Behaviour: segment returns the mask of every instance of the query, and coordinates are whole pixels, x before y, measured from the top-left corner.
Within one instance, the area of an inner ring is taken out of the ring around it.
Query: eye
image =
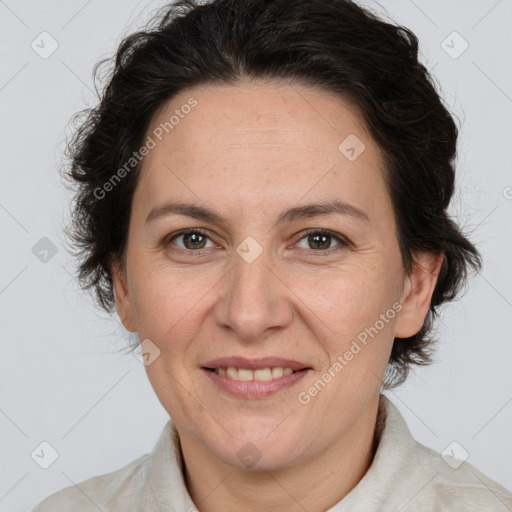
[[[331,249],[335,250],[346,247],[349,245],[347,241],[329,231],[323,230],[310,230],[305,232],[304,236],[301,239],[301,243],[304,239],[306,245],[305,249],[311,249],[317,252],[331,252]],[[333,241],[337,242],[333,249],[332,245]]]
[[[197,229],[191,229],[189,230],[184,230],[178,233],[167,239],[166,245],[167,245],[176,240],[182,239],[183,245],[175,244],[178,248],[185,250],[195,251],[205,249],[210,247],[206,247],[207,242],[209,238],[207,234],[201,230]]]
[[[343,238],[329,231],[325,230],[312,229],[305,232],[297,245],[304,244],[301,248],[323,253],[330,253],[348,246],[350,243]],[[194,229],[183,230],[165,239],[165,245],[174,245],[183,251],[196,252],[200,253],[202,250],[211,248],[215,246],[206,232],[198,228]],[[333,241],[337,244],[333,247]],[[207,245],[210,240],[210,246]],[[182,243],[178,243],[179,239]]]

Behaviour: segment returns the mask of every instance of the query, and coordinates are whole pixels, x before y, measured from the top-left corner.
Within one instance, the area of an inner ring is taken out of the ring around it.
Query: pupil
[[[191,246],[197,248],[201,244],[201,240],[198,239],[205,238],[201,235],[196,233],[191,233],[193,234],[189,234],[185,235],[185,239],[189,242],[192,241]],[[199,247],[202,248],[203,246]],[[186,245],[188,245],[187,242]]]
[[[325,235],[315,235],[310,237],[310,239],[313,239],[313,243],[317,245],[324,246],[320,248],[328,248],[329,244],[328,239],[329,241],[329,236]]]

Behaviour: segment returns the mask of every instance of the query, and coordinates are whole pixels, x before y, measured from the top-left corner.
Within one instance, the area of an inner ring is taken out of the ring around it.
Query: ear
[[[429,310],[432,296],[444,258],[443,252],[437,254],[431,253],[421,253],[414,256],[414,262],[412,271],[405,279],[404,291],[401,299],[402,309],[400,312],[395,325],[395,337],[400,338],[408,338],[418,333],[422,327]]]
[[[124,268],[118,260],[113,260],[111,267],[112,278],[116,305],[118,314],[123,325],[129,332],[136,332],[137,328],[134,319],[134,312],[128,286],[126,272]]]

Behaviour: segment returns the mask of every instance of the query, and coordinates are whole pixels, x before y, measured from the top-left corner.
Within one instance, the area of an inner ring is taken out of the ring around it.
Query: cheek
[[[342,332],[348,332],[352,328],[359,326],[369,321],[375,321],[375,317],[390,307],[396,294],[396,288],[383,269],[360,265],[349,265],[345,267],[311,276],[297,276],[293,288],[300,291],[299,297],[329,324]]]
[[[381,267],[354,267],[339,269],[335,272],[315,279],[307,279],[302,276],[300,289],[294,287],[305,306],[304,311],[311,311],[319,319],[316,337],[321,339],[331,362],[349,350],[353,351],[354,356],[348,354],[349,358],[356,360],[351,366],[356,367],[367,365],[369,361],[383,362],[387,360],[393,339],[394,326],[400,305],[397,302],[399,295],[399,287],[392,272],[387,272]]]
[[[322,343],[329,354],[339,353],[362,333],[374,326],[382,314],[386,314],[398,296],[397,273],[383,262],[383,258],[376,253],[360,256],[359,261],[346,262],[336,266],[294,268],[290,266],[274,267],[275,271],[286,285],[280,288],[281,300],[288,300],[297,312],[296,326],[302,329],[310,330],[318,342]],[[172,355],[175,362],[186,352],[188,343],[199,337],[201,329],[205,329],[206,318],[214,309],[220,293],[228,295],[231,291],[223,286],[223,271],[220,267],[187,269],[168,266],[153,267],[151,271],[142,271],[146,268],[141,264],[139,273],[134,272],[134,305],[137,324],[141,340],[148,338],[162,350]],[[379,331],[379,337],[385,336],[392,330],[393,322],[389,321]]]
[[[198,326],[197,316],[204,306],[210,286],[206,285],[204,279],[199,278],[197,272],[195,276],[169,269],[156,269],[151,272],[139,276],[138,285],[135,289],[134,308],[141,339],[149,338],[163,350],[179,351],[181,343],[192,338],[194,334],[193,330],[197,330]],[[168,343],[171,339],[172,344]]]

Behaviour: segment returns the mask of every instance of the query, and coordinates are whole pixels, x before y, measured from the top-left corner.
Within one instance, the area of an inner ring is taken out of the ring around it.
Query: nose
[[[217,326],[234,331],[240,340],[252,341],[263,340],[274,331],[285,328],[290,325],[293,319],[293,308],[290,300],[291,292],[279,275],[278,267],[272,263],[272,256],[269,249],[264,249],[262,254],[255,260],[249,263],[237,253],[233,252],[233,267],[222,282],[220,290],[220,296],[214,308],[215,319]]]

